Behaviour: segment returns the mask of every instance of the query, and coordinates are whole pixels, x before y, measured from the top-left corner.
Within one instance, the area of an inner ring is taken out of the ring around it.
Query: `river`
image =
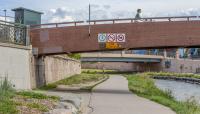
[[[186,101],[187,99],[194,98],[200,105],[200,85],[187,83],[183,82],[174,81],[170,80],[155,80],[155,85],[162,90],[169,90],[173,93],[172,94],[177,100],[182,101]]]

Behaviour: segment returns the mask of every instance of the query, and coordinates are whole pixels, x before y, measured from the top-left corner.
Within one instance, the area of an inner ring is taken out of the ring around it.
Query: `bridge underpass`
[[[163,59],[164,61],[164,56],[156,55],[146,55],[132,54],[128,54],[110,53],[104,53],[98,52],[100,53],[82,53],[81,56],[81,64],[83,69],[101,69],[114,70],[122,72],[134,72],[153,71],[160,71],[161,69]]]
[[[119,50],[138,49],[157,48],[192,47],[200,47],[200,24],[199,17],[193,16],[187,17],[167,17],[147,18],[143,18],[144,22],[135,22],[135,19],[124,19],[102,20],[96,20],[90,21],[91,25],[88,24],[81,21],[77,22],[56,23],[36,25],[32,25],[30,29],[30,33],[31,43],[37,55],[60,54],[66,53],[87,52],[109,50]],[[119,34],[123,35],[124,41],[122,42],[99,42],[97,37],[101,34]]]
[[[133,63],[131,62],[140,63],[160,63],[161,61],[164,57],[162,56],[152,55],[148,55],[126,54],[109,54],[101,53],[103,54],[99,53],[85,53],[81,54],[81,62],[129,62]]]

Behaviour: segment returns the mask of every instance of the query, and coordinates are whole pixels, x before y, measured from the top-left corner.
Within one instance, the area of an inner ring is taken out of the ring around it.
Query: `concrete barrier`
[[[199,73],[200,65],[200,60],[184,59],[171,59],[167,58],[169,59],[163,59],[161,63],[161,68],[162,70],[160,71],[168,72],[183,73]],[[166,62],[170,63],[169,64],[167,67]]]
[[[0,80],[3,80],[6,76],[8,79],[12,84],[15,89],[31,89],[31,58],[32,56],[31,49],[33,49],[29,46],[19,46],[11,44],[1,43],[0,44]]]
[[[200,85],[200,79],[194,78],[178,77],[166,76],[152,76],[152,78],[156,79],[169,80],[179,81],[193,84],[197,84]]]
[[[81,65],[80,61],[68,58],[67,58],[60,56],[41,56],[43,57],[35,58],[34,61],[34,65],[33,69],[35,72],[35,79],[36,81],[32,88],[38,87],[51,83],[55,82],[60,80],[71,76],[76,74],[80,74],[81,72]]]
[[[68,59],[61,56],[50,56],[34,57],[32,53],[32,47],[30,46],[22,46],[11,44],[4,43],[0,43],[0,81],[6,78],[4,77],[7,77],[10,82],[15,89],[23,89],[28,90],[26,89],[31,89],[50,83],[54,82],[73,75],[81,73],[81,66],[80,61],[68,58]]]

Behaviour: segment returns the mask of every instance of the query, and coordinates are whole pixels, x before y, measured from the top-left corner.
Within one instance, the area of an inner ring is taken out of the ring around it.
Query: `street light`
[[[91,8],[90,1],[92,0],[89,0],[89,32],[88,30],[89,34],[89,38],[90,38],[91,30],[90,22],[91,18]]]
[[[5,14],[5,21],[7,21],[7,10],[5,9],[3,10]]]

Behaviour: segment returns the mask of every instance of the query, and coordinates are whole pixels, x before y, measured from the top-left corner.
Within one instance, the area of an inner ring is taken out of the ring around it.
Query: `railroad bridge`
[[[187,47],[200,47],[200,17],[196,16],[182,16],[180,17],[161,17],[145,18],[141,18],[142,22],[134,19],[135,18],[123,19],[96,20],[93,20],[86,22],[81,21],[60,23],[53,23],[36,25],[32,25],[29,32],[31,40],[31,43],[34,49],[39,55],[58,54],[66,53],[85,52],[99,51],[110,50],[122,50],[135,49],[158,48],[164,48]],[[121,35],[124,39],[120,42],[110,41],[112,42],[102,42],[98,40],[99,35]]]

